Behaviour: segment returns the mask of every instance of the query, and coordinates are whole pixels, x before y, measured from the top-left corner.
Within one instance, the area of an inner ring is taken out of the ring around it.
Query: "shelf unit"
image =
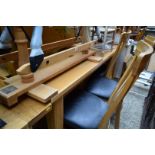
[[[102,42],[97,44],[96,47],[97,49],[104,50],[112,50],[114,42],[115,35],[116,29],[116,27],[104,26],[100,27],[99,28],[98,26],[99,30],[101,36]],[[92,34],[91,37],[92,40],[94,40],[94,37],[97,36],[99,40],[99,36],[97,34],[95,27],[90,27],[90,30]]]

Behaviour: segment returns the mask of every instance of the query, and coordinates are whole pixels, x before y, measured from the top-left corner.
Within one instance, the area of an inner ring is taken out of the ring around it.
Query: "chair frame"
[[[144,41],[151,45],[152,45],[152,46],[155,50],[155,37],[148,35],[144,38]]]
[[[121,102],[117,109],[115,115],[115,128],[118,129],[120,124],[120,115],[122,107],[123,100],[122,102],[121,100],[122,104]],[[155,51],[155,37],[148,35],[144,38],[144,41],[151,45],[154,49],[154,53]],[[128,64],[129,63],[130,65],[130,61],[131,61],[133,56],[132,55],[126,63]],[[150,59],[148,62],[149,64]],[[146,67],[148,65],[147,63]],[[151,57],[150,58],[151,60]]]
[[[107,77],[109,79],[113,79],[113,75],[116,62],[116,61],[123,49],[126,44],[127,40],[128,39],[130,34],[132,33],[130,32],[123,32],[121,35],[120,41],[116,49],[115,53],[112,58],[107,68],[106,78]]]

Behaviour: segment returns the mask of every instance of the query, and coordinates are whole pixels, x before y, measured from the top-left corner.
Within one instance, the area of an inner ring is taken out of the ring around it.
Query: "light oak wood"
[[[140,29],[138,33],[139,34],[137,34],[135,39],[137,40],[135,41],[140,41],[143,37],[145,33],[145,29]]]
[[[7,109],[4,107],[0,105],[0,118],[6,122],[7,124],[1,129],[13,129],[26,128],[27,126],[27,122],[16,116],[18,115],[16,114],[11,110]]]
[[[114,49],[113,52],[109,52],[105,54],[100,62],[96,63],[89,61],[85,61],[81,63],[75,67],[71,69],[66,72],[65,72],[61,75],[46,83],[47,85],[59,90],[59,96],[64,95],[77,86],[82,81],[88,77],[100,67],[110,59],[113,55],[115,51]],[[57,96],[54,100],[54,102],[57,98],[58,100]]]
[[[109,107],[109,108],[102,120],[99,126],[99,128],[103,128],[106,124],[110,118],[112,114],[116,111],[118,107],[121,103],[121,101],[122,101],[129,90],[139,76],[140,73],[142,72],[150,58],[152,53],[153,53],[153,48],[147,43],[143,41],[140,41],[137,46],[137,48],[135,52],[135,54],[130,64],[121,78],[118,83],[116,87],[108,101]]]
[[[155,41],[154,37],[150,36],[146,36],[144,39],[144,41],[148,43],[149,44],[150,44],[154,49]],[[124,62],[126,65],[127,67],[129,65],[133,58],[133,55],[129,55],[125,58]],[[141,44],[141,42],[139,42],[136,48],[137,51],[141,51],[142,49],[145,50],[145,48],[144,44]],[[152,54],[151,58],[153,56]]]
[[[155,37],[148,35],[144,38],[144,41],[148,43],[153,46],[154,49],[155,47]]]
[[[21,28],[19,27],[14,27],[14,30],[15,42],[17,46],[18,54],[18,66],[22,66],[24,64],[29,62],[29,57],[28,46],[27,42],[28,44],[28,40],[27,40],[25,35]]]
[[[42,84],[34,88],[29,91],[28,92],[28,96],[29,96],[41,102],[46,103],[50,101],[52,97],[53,97],[58,94],[58,90],[48,86],[44,84]]]
[[[102,59],[102,57],[98,56],[92,56],[88,57],[88,60],[94,62],[100,62]]]
[[[10,61],[4,64],[0,64],[0,76],[4,78],[10,77],[15,75],[16,73],[15,67],[16,69],[15,64],[13,61]]]
[[[64,121],[64,108],[63,101],[63,97],[61,97],[53,104],[52,109],[53,110],[46,115],[46,116],[48,124],[48,128],[59,129],[63,129]]]
[[[0,67],[0,77],[7,78],[5,77],[9,76],[9,72],[5,69],[6,68]]]
[[[10,61],[13,61],[17,63],[17,68],[18,66],[18,52],[17,51],[13,51],[15,52],[8,53],[1,55],[0,56],[0,64],[2,64],[6,63]]]
[[[41,69],[48,66],[52,64],[54,64],[58,62],[63,61],[63,60],[78,54],[78,52],[80,56],[82,51],[87,51],[97,42],[95,41],[90,41],[90,42],[79,45],[76,46],[76,47],[65,50],[59,53],[58,53],[45,57],[42,63],[39,68],[40,69]],[[23,75],[31,73],[30,66],[30,64],[28,63],[26,64],[25,64],[18,69],[17,72],[19,75]],[[83,53],[81,54],[89,54],[87,53]]]
[[[147,70],[151,72],[155,72],[155,54],[152,54],[152,55],[149,61],[147,68]],[[155,37],[151,36],[147,35],[149,36],[147,36],[143,39],[150,44],[151,46],[152,44],[152,46],[155,50]]]
[[[58,90],[58,95],[56,95],[51,102],[51,103],[44,104],[27,96],[27,97],[19,101],[17,105],[14,107],[10,109],[7,108],[2,105],[0,105],[0,114],[1,118],[5,120],[6,114],[8,118],[6,129],[7,128],[22,128],[26,125],[20,125],[19,127],[19,124],[22,124],[23,121],[27,124],[28,128],[32,128],[33,125],[40,119],[48,113],[51,112],[53,106],[57,100],[61,97],[62,97],[78,85],[95,71],[112,57],[115,51],[114,49],[112,52],[105,53],[105,54],[100,62],[96,63],[88,61],[85,61],[67,71],[51,80],[45,83],[47,85]],[[9,114],[11,111],[14,115],[14,119]],[[13,122],[16,122],[17,118],[19,120],[18,124]],[[57,117],[56,117],[54,117],[56,123],[57,121]],[[48,124],[52,123],[52,121],[48,121]],[[53,125],[50,126],[53,128]],[[16,77],[14,77],[15,81]],[[8,81],[11,82],[11,81],[12,80]],[[63,115],[62,113],[61,116]]]
[[[148,71],[155,71],[155,65],[154,61],[155,57],[155,53],[154,55],[153,53],[149,61],[147,68]],[[155,37],[151,36],[150,37],[149,35],[145,37],[144,40],[146,42],[152,46],[154,49],[155,47]],[[124,62],[125,62],[128,67],[128,64],[130,64],[130,60],[131,62],[133,56],[132,55],[128,55],[130,56],[126,57]],[[143,48],[143,45],[138,44],[137,49],[141,50],[139,49]]]
[[[31,74],[22,75],[20,76],[24,79],[28,79],[34,77],[33,73],[29,73]]]
[[[123,101],[121,101],[116,110],[115,115],[115,122],[114,126],[115,124],[115,129],[119,129],[120,123],[120,119],[122,107]]]
[[[0,88],[5,86],[7,84],[4,82],[5,81],[0,78]]]
[[[29,97],[27,97],[27,98],[19,102],[22,104],[19,104],[14,107],[13,107],[10,109],[7,108],[2,105],[0,105],[0,116],[5,122],[6,120],[7,125],[4,127],[9,129],[14,128],[32,128],[33,125],[44,116],[51,110],[52,110],[52,105],[51,103],[45,104],[39,102],[39,101],[32,99]]]
[[[64,48],[68,48],[72,46],[76,42],[76,38],[74,37],[72,38],[66,39],[54,42],[43,44],[42,47],[43,50],[45,55],[53,54],[54,49],[55,50],[59,50]],[[14,61],[16,64],[15,65],[17,69],[18,65],[18,61],[19,59],[18,55],[18,51],[15,51],[13,52],[1,55],[0,56],[0,64],[5,63],[7,63],[9,61]],[[31,50],[32,49],[28,48],[28,55],[26,59],[29,59],[29,55]]]
[[[34,76],[29,78],[23,78],[23,76],[21,76],[21,82],[27,84],[28,83],[32,83],[34,80]]]
[[[63,39],[65,40],[60,40],[55,42],[47,43],[42,45],[42,48],[46,56],[47,55],[52,54],[52,51],[57,50],[64,49],[65,48],[69,48],[75,44],[76,43],[76,39],[74,36],[73,38]]]
[[[10,79],[6,81],[11,83],[7,86],[0,89],[0,97],[1,101],[0,102],[7,105],[7,106],[11,106],[17,103],[18,101],[18,97],[26,93],[33,88],[49,80],[67,70],[85,60],[90,56],[95,54],[95,52],[93,51],[89,51],[86,54],[82,53],[82,51],[87,49],[88,51],[95,41],[91,41],[82,45],[69,49],[45,58],[40,67],[34,74],[34,81],[30,80],[32,79],[27,79],[23,83],[21,82],[26,79],[24,79],[21,80],[20,74],[21,76],[26,75],[31,73],[30,68],[30,64],[26,64],[20,67],[17,71],[17,72],[19,75],[9,78]],[[31,81],[30,82],[30,83],[27,82]]]
[[[117,59],[122,51],[123,51],[123,49],[127,42],[128,37],[129,39],[130,32],[123,32],[121,35],[120,41],[118,46],[117,47],[117,48],[114,55],[111,60],[108,66],[106,76],[107,78],[112,79],[113,77],[115,66]]]

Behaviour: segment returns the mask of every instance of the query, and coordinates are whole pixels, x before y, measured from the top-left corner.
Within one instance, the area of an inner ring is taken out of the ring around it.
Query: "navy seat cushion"
[[[90,92],[98,96],[103,98],[107,98],[108,99],[111,95],[115,88],[118,82],[114,80],[106,78],[107,77],[100,76],[96,76],[98,77],[93,77],[88,83],[87,88],[86,88],[88,92]]]
[[[64,104],[64,118],[65,124],[73,128],[83,128],[90,129],[97,128],[99,125],[108,108],[109,105],[103,101],[103,100],[96,96],[86,91],[80,90],[72,93],[65,99]]]

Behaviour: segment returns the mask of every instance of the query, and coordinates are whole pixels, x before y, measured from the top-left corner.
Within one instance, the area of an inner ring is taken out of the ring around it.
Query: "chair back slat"
[[[140,29],[140,31],[138,33],[138,34],[135,39],[137,40],[135,41],[141,41],[139,40],[143,39],[143,37],[145,33],[145,28],[144,28]]]
[[[148,43],[153,46],[154,49],[155,47],[155,37],[148,35],[144,38],[144,41]]]
[[[110,62],[108,68],[107,66],[107,71],[106,76],[107,78],[112,79],[113,77],[114,70],[116,62],[120,54],[123,50],[123,49],[126,44],[129,37],[130,32],[123,32],[121,35],[121,37],[118,45],[116,49],[115,53],[112,58]]]
[[[109,109],[102,120],[100,126],[99,124],[99,128],[102,128],[104,123],[105,124],[108,121],[112,114],[113,113],[114,113],[121,102],[124,98],[127,93],[139,76],[140,73],[142,72],[150,58],[152,53],[153,53],[153,49],[151,45],[150,45],[144,41],[139,41],[137,45],[136,52],[135,50],[135,55],[133,56],[132,61],[131,61],[123,75],[119,81],[116,87],[108,101],[109,105]]]

